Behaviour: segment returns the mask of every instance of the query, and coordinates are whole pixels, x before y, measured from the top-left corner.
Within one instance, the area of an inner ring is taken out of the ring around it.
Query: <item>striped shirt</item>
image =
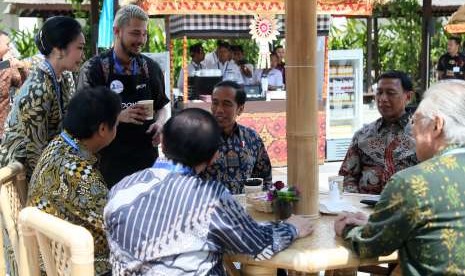
[[[259,224],[251,218],[240,204],[235,201],[226,187],[218,182],[203,180],[196,175],[193,170],[165,159],[159,158],[153,167],[126,177],[111,190],[108,203],[104,212],[104,217],[111,254],[110,255],[114,275],[226,275],[222,265],[222,257],[225,252],[249,254],[258,259],[267,259],[277,252],[289,246],[297,236],[296,229],[288,223],[275,223]]]

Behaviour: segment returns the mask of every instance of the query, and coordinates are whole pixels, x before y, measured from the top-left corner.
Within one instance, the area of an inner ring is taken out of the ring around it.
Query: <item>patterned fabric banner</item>
[[[138,0],[137,4],[143,7],[150,15],[173,14],[254,14],[261,14],[265,13],[272,14],[285,14],[285,1],[283,0],[192,0]],[[318,0],[317,14],[347,15],[362,15],[367,16],[372,14],[372,0]],[[126,4],[135,1],[127,0],[123,0],[121,4]]]
[[[194,37],[203,37],[207,36],[214,37],[250,37],[250,22],[253,16],[249,15],[207,15],[190,14],[186,15],[172,15],[169,19],[169,30],[172,38],[177,38],[185,36]],[[319,36],[323,36],[329,33],[331,18],[329,15],[317,15],[317,31]],[[278,15],[277,18],[278,19],[279,33],[282,38],[285,34],[285,24],[284,15]]]

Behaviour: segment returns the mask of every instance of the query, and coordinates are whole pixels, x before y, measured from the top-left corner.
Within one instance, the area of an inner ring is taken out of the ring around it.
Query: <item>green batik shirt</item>
[[[363,258],[368,258],[387,255],[399,249],[399,259],[403,275],[465,275],[465,148],[450,146],[434,157],[417,165],[396,173],[390,180],[382,193],[381,198],[365,226],[346,227],[343,235],[350,243],[353,250]]]

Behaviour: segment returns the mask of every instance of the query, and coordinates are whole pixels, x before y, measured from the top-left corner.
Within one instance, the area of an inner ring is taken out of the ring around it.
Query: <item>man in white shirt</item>
[[[212,62],[206,63],[207,69],[218,69],[222,72],[223,80],[229,80],[237,82],[239,84],[243,84],[244,82],[241,74],[240,69],[234,62],[231,58],[231,54],[230,47],[229,43],[225,42],[219,41],[216,53],[217,59],[216,63],[210,63]]]
[[[239,66],[241,74],[241,75],[244,85],[252,85],[258,83],[254,77],[253,74],[254,70],[254,66],[252,64],[248,63],[245,57],[243,49],[241,45],[232,45],[231,47],[232,57],[235,63]]]
[[[262,70],[257,70],[255,77],[259,80],[265,76],[268,80],[268,89],[269,91],[282,89],[284,84],[283,81],[283,75],[281,71],[277,69],[278,64],[279,60],[278,56],[274,53],[273,52],[270,56],[270,68]]]
[[[206,67],[203,63],[205,56],[205,54],[201,43],[196,43],[198,44],[191,45],[189,48],[189,53],[191,58],[191,62],[187,65],[188,75],[189,77],[194,76],[195,72],[204,69],[206,69]],[[177,86],[181,91],[183,91],[184,85],[184,70],[181,68],[178,79]]]

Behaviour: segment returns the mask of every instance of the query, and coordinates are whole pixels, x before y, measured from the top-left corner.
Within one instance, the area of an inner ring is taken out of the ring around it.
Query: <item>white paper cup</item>
[[[138,101],[137,104],[144,106],[144,107],[146,111],[147,117],[146,115],[145,120],[153,120],[154,111],[153,108],[153,100],[140,100],[142,101]]]
[[[329,176],[328,179],[329,191],[329,195],[335,195],[339,197],[339,199],[342,199],[343,191],[343,183],[344,177],[342,176],[336,175],[338,176]]]
[[[263,189],[263,178],[247,178],[245,182],[244,183],[244,193],[246,194],[253,193],[257,193],[262,191]],[[248,183],[250,181],[256,181],[260,183],[259,185],[247,185],[247,181]]]

